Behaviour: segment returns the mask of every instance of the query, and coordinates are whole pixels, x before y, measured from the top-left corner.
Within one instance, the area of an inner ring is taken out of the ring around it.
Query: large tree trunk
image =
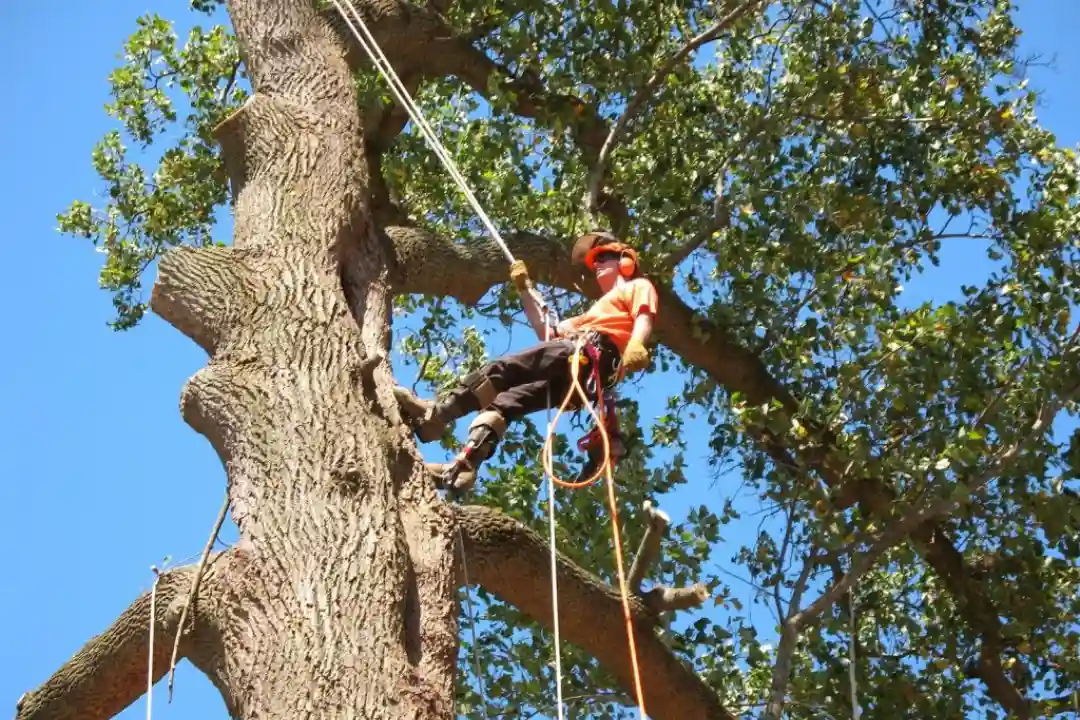
[[[257,92],[247,105],[219,129],[236,195],[234,247],[226,250],[189,250],[171,255],[162,265],[152,307],[212,353],[209,365],[186,386],[181,407],[188,422],[213,442],[228,471],[231,502],[242,542],[213,619],[215,645],[205,658],[193,657],[222,691],[231,713],[240,718],[449,718],[456,656],[456,620],[452,517],[439,512],[434,490],[425,488],[421,468],[401,447],[387,359],[390,292],[385,252],[368,216],[361,124],[344,51],[333,31],[308,3],[285,0],[266,2],[233,1],[228,6]]]

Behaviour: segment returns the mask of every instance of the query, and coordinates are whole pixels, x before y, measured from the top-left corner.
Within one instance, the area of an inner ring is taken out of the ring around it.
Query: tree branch
[[[632,98],[606,137],[594,163],[592,163],[586,190],[585,209],[591,212],[598,210],[598,198],[609,158],[615,146],[620,139],[627,125],[650,99],[675,67],[701,46],[716,39],[735,22],[753,9],[767,5],[769,0],[748,0],[737,7],[729,11],[727,15],[707,30],[692,39],[652,75],[645,85]]]
[[[168,676],[168,695],[170,703],[173,695],[175,669],[179,654],[179,649],[184,633],[185,622],[195,602],[199,587],[204,576],[212,550],[228,512],[231,503],[227,491],[223,504],[216,519],[209,538],[194,572],[191,582],[191,588],[185,600],[178,622],[170,658]]]
[[[801,631],[801,626],[794,622],[801,604],[801,599],[813,571],[821,560],[817,550],[814,546],[805,561],[800,575],[795,584],[785,620],[782,625],[781,638],[777,650],[777,657],[771,681],[769,700],[763,717],[767,720],[780,720],[785,703],[786,694],[792,670],[792,659]]]
[[[147,592],[134,601],[105,632],[93,638],[42,685],[19,699],[16,709],[16,720],[94,720],[114,717],[145,694],[148,669],[151,594]],[[195,567],[187,566],[162,573],[158,581],[155,598],[153,676],[156,682],[169,670],[172,640],[178,629],[182,605],[195,575]],[[204,628],[207,619],[197,607],[192,616],[196,632],[184,636],[180,645],[180,657],[187,657],[199,631]],[[209,573],[204,582],[211,580]]]
[[[1060,403],[1044,403],[1029,431],[1014,443],[998,451],[982,473],[969,482],[961,483],[964,491],[959,498],[955,495],[940,498],[910,510],[901,518],[887,526],[878,536],[867,551],[857,556],[852,562],[850,570],[808,607],[788,619],[787,624],[798,634],[813,620],[839,600],[863,576],[872,569],[883,554],[903,541],[915,530],[940,517],[953,513],[964,502],[1005,470],[1028,442],[1048,428],[1060,407]],[[1018,697],[1011,709],[1022,716],[1027,716],[1023,699],[993,658],[984,657],[981,662],[980,676],[993,692],[1003,697],[1014,694]],[[996,671],[987,665],[992,663],[997,665]]]
[[[526,526],[496,510],[480,506],[453,506],[463,532],[470,580],[499,596],[539,623],[551,628],[552,614],[549,576],[549,550],[546,540]],[[628,694],[633,695],[633,680],[619,591],[583,570],[560,553],[558,560],[560,627],[563,637],[590,653],[613,675]],[[631,597],[631,604],[639,658],[644,678],[645,703],[655,717],[677,717],[734,720],[715,693],[692,669],[679,660],[654,633],[656,615],[641,597]]]
[[[401,104],[394,101],[390,101],[369,112],[365,120],[365,128],[364,132],[369,156],[379,155],[386,151],[394,139],[398,136],[409,120],[408,112]],[[410,73],[400,77],[402,84],[410,96],[415,96],[421,81],[420,75],[416,73]]]

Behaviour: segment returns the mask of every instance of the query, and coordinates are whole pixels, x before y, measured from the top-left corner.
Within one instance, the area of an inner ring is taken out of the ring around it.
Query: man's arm
[[[524,309],[530,324],[541,341],[546,340],[546,319],[544,309],[545,303],[542,297],[531,284],[526,267],[523,261],[518,260],[511,264],[510,277],[522,298]]]
[[[530,287],[526,292],[522,293],[522,298],[525,312],[531,326],[539,339],[542,341],[547,339],[546,322],[544,307],[544,300],[535,289]]]
[[[636,316],[634,323],[630,343],[637,343],[644,345],[648,340],[651,334],[653,327],[653,316],[651,312],[643,311]]]
[[[647,368],[650,361],[649,354],[645,346],[653,330],[654,313],[657,305],[655,288],[647,281],[635,281],[631,301],[634,312],[634,321],[631,336],[623,353],[623,366],[626,372],[636,372]]]

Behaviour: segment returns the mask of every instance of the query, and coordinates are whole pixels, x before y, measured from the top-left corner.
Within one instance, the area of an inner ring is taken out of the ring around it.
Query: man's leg
[[[505,355],[463,378],[456,388],[444,398],[436,402],[420,400],[405,388],[395,388],[395,395],[404,414],[412,420],[416,434],[421,442],[430,442],[438,439],[448,424],[469,413],[486,408],[494,403],[500,395],[519,387],[538,382],[544,383],[567,372],[568,362],[574,348],[573,342],[565,340],[557,340],[535,345],[518,352]]]
[[[509,424],[529,414],[549,407],[556,408],[561,405],[571,384],[567,362],[562,372],[548,380],[539,380],[512,387],[498,394],[492,402],[470,425],[468,438],[464,447],[457,457],[449,463],[428,464],[428,471],[447,482],[456,490],[468,489],[474,485],[480,466],[493,455]],[[575,410],[580,406],[580,398],[574,397],[568,407]]]

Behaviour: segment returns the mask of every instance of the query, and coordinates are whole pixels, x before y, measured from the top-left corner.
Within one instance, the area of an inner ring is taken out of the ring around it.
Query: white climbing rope
[[[149,624],[148,658],[147,669],[147,693],[146,714],[147,720],[152,720],[152,700],[154,681],[154,643],[155,637],[156,603],[157,586],[161,576],[157,566],[151,566],[154,577],[150,595]]]
[[[467,614],[470,622],[471,634],[472,657],[481,697],[481,708],[484,719],[488,720],[488,714],[487,710],[488,700],[479,658],[478,643],[475,621],[475,615],[472,603],[469,576],[463,534],[459,523],[457,529],[457,537],[460,549],[465,592]]]
[[[474,195],[452,159],[427,122],[422,112],[416,105],[367,27],[362,17],[356,9],[351,0],[343,0],[344,4],[348,7],[359,28],[354,25],[342,6],[341,0],[331,0],[352,31],[357,40],[388,83],[397,101],[404,107],[410,118],[419,129],[460,189],[510,263],[513,263],[515,259],[498,231]]]
[[[563,684],[561,656],[560,627],[557,579],[556,527],[555,514],[555,485],[553,475],[547,472],[545,467],[545,477],[547,481],[551,588],[553,623],[554,658],[556,675],[557,712],[559,720],[563,720],[564,712],[562,688]],[[552,432],[552,409],[551,388],[549,383],[547,389],[547,402],[546,431],[549,436]],[[550,318],[545,317],[545,341],[549,341],[551,337]]]
[[[489,233],[511,264],[515,259],[496,228],[469,187],[467,182],[409,94],[353,4],[351,0],[331,0],[353,33],[356,39],[386,81],[395,97],[418,128],[487,229]],[[558,719],[563,720],[564,714],[562,690],[563,680],[561,654],[556,569],[557,565],[554,494],[555,488],[553,478],[546,472],[548,483],[549,534],[554,637],[555,668],[556,672]],[[548,387],[548,411],[547,415],[548,431],[551,432],[551,395]],[[471,600],[467,592],[467,599],[475,646],[475,628],[471,608]],[[485,695],[479,666],[477,669],[478,680],[481,684],[481,694]],[[548,309],[546,303],[541,303],[541,310],[547,315]],[[550,326],[545,329],[545,340],[550,339]],[[464,564],[464,548],[462,542],[462,556]],[[463,563],[463,572],[468,572]],[[484,712],[486,718],[486,697]],[[350,12],[346,13],[344,7],[348,8]],[[479,662],[474,654],[474,662]]]

